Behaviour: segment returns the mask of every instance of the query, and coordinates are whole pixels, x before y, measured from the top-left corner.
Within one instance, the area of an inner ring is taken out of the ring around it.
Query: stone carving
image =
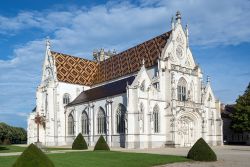
[[[182,59],[184,54],[183,51],[183,49],[179,44],[176,49],[176,54],[179,59]]]
[[[179,33],[176,40],[179,44],[184,44],[184,43],[181,33]]]

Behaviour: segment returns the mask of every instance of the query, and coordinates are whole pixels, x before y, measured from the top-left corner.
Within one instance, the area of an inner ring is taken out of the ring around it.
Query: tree
[[[10,126],[4,123],[0,123],[0,142],[4,143],[2,144],[6,144],[10,143],[15,144],[26,143],[27,139],[27,134],[26,130],[22,129],[24,128],[14,127]]]
[[[87,143],[86,142],[84,138],[80,132],[74,141],[72,145],[72,149],[75,150],[81,150],[88,149]]]
[[[246,90],[242,96],[239,96],[237,100],[236,99],[236,104],[235,104],[233,113],[231,115],[232,122],[231,124],[231,128],[236,132],[243,132],[250,131],[250,82]]]
[[[35,122],[37,125],[37,143],[41,142],[39,140],[39,126],[42,125],[44,129],[45,127],[45,117],[44,116],[40,116],[38,112],[37,115],[35,117]]]

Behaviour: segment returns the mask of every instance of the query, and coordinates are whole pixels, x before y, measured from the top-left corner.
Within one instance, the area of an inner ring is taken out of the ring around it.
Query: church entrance
[[[180,116],[177,121],[176,128],[177,126],[176,133],[177,133],[176,138],[176,144],[177,144],[181,147],[189,147],[193,145],[197,139],[198,125],[198,124],[197,120],[188,116]]]

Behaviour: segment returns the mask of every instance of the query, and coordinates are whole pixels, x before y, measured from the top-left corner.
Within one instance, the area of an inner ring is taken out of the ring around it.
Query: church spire
[[[180,11],[177,11],[176,15],[176,19],[177,23],[181,24],[181,15]]]

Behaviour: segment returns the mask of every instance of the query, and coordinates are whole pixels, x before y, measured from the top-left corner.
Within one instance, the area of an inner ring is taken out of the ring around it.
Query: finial
[[[188,24],[187,23],[185,28],[186,32],[186,36],[189,36]]]
[[[50,51],[51,45],[50,40],[48,35],[46,38],[46,55],[50,55]]]
[[[46,48],[50,49],[50,39],[48,35],[46,38]]]
[[[175,25],[174,24],[174,17],[172,15],[171,22],[171,27],[173,31]]]
[[[176,13],[176,17],[177,23],[181,23],[181,15],[180,11],[177,11]]]
[[[207,76],[207,83],[210,83],[210,76]]]
[[[187,47],[189,47],[189,35],[188,24],[186,24],[185,31],[187,39]]]
[[[143,67],[145,65],[145,61],[143,57],[142,63]]]

